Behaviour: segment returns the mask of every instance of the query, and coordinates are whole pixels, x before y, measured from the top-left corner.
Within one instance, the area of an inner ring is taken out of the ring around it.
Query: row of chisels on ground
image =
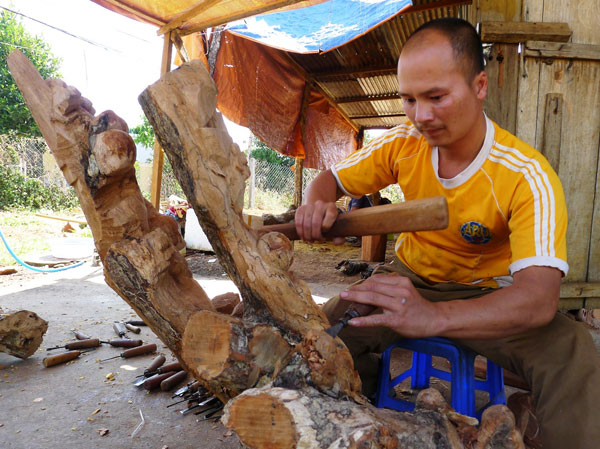
[[[49,367],[68,362],[77,358],[82,354],[98,348],[103,344],[107,344],[113,347],[122,348],[129,348],[118,355],[109,359],[101,360],[101,362],[117,358],[126,358],[153,353],[157,348],[156,344],[148,344],[144,345],[142,340],[138,339],[131,339],[127,338],[127,332],[130,331],[139,334],[142,330],[138,327],[146,324],[142,321],[128,321],[126,322],[113,322],[113,329],[120,338],[109,340],[101,340],[97,338],[93,338],[83,333],[77,331],[73,331],[74,335],[77,340],[61,346],[47,348],[47,351],[59,349],[66,349],[67,351],[60,354],[46,357],[43,360],[43,366]]]
[[[175,402],[166,407],[169,408],[182,403],[187,403],[185,408],[179,411],[183,416],[192,413],[200,416],[196,421],[202,421],[210,419],[218,419],[222,416],[223,403],[202,386],[198,381],[194,381],[175,391],[172,397],[173,399],[178,398]],[[133,384],[137,387],[142,387],[148,390],[153,390],[159,388],[163,391],[170,391],[176,386],[182,383],[187,377],[188,373],[184,371],[179,362],[172,362],[164,365],[166,359],[162,354],[155,358],[147,369],[138,378]]]
[[[113,330],[119,338],[110,340],[97,339],[78,331],[73,331],[76,340],[64,345],[47,348],[47,351],[64,349],[68,351],[57,355],[50,356],[43,358],[43,366],[49,367],[68,362],[77,358],[83,353],[94,350],[104,344],[119,348],[128,348],[116,356],[98,361],[103,362],[118,358],[127,358],[155,353],[157,349],[157,344],[143,344],[142,340],[128,338],[127,333],[132,332],[138,335],[141,331],[140,327],[146,324],[142,321],[113,322]],[[167,407],[170,407],[187,402],[186,408],[179,411],[183,416],[192,413],[200,416],[197,421],[217,419],[222,415],[223,403],[204,388],[196,380],[175,391],[172,398],[178,400]],[[163,355],[158,355],[146,369],[134,380],[134,386],[150,391],[154,390],[171,391],[185,381],[188,375],[179,362],[175,361],[165,364],[167,358]]]

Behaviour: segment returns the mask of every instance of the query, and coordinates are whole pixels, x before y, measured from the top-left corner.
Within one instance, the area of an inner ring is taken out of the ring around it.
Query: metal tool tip
[[[334,338],[337,337],[337,336],[344,326],[342,322],[339,322],[325,331],[327,334]]]

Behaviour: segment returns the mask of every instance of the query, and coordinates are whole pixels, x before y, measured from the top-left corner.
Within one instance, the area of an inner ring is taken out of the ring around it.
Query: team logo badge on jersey
[[[470,221],[463,224],[460,230],[462,237],[468,242],[474,244],[486,244],[492,239],[492,235],[490,231],[487,227],[480,223],[474,221]]]

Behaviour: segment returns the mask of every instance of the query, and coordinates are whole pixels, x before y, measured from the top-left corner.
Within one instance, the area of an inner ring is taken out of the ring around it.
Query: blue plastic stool
[[[431,376],[451,382],[451,405],[457,412],[480,419],[484,409],[491,405],[498,404],[506,404],[504,389],[503,370],[491,361],[487,360],[487,380],[480,380],[475,378],[474,361],[477,354],[447,339],[438,337],[419,339],[402,339],[389,346],[382,355],[382,361],[379,373],[377,396],[375,405],[379,408],[389,408],[401,411],[409,411],[414,409],[415,403],[390,396],[394,387],[406,379],[411,377],[411,388],[416,389],[428,388]],[[393,379],[390,379],[390,361],[392,350],[398,347],[413,350],[413,358],[412,367]],[[451,362],[451,372],[440,370],[433,367],[432,356],[442,356]],[[480,410],[475,409],[475,390],[486,391],[489,395],[489,402]]]

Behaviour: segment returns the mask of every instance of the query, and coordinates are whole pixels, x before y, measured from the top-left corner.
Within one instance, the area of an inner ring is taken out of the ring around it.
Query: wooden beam
[[[559,307],[560,310],[576,310],[582,308],[600,308],[600,282],[569,282],[561,285]]]
[[[374,119],[389,118],[404,117],[407,115],[404,113],[399,113],[395,114],[375,115],[350,116],[350,118],[354,120],[363,119]]]
[[[138,10],[126,4],[125,4],[118,0],[103,0],[108,3],[132,14],[139,18],[153,23],[158,26],[164,26],[165,22]]]
[[[550,58],[570,59],[589,60],[600,60],[600,45],[594,44],[557,43],[536,41],[527,41],[525,47],[525,57]]]
[[[175,47],[177,51],[177,53],[182,62],[189,62],[190,60],[189,56],[186,49],[185,48],[183,41],[181,37],[178,32],[173,32],[172,35],[172,40]]]
[[[557,307],[561,310],[573,310],[585,308],[590,309],[595,309],[600,308],[600,282],[568,282],[560,286],[560,300]]]
[[[421,12],[428,10],[450,7],[465,5],[471,5],[473,0],[442,0],[429,3],[425,3],[418,5],[413,5],[406,9],[402,14],[403,15]]]
[[[236,20],[261,14],[291,5],[296,4],[301,5],[305,1],[291,0],[280,0],[266,5],[254,6],[243,11],[239,11],[223,15],[217,18],[213,18],[197,23],[191,29],[181,30],[184,35],[190,34],[207,29],[207,28],[226,24]]]
[[[151,204],[158,210],[160,210],[160,194],[162,178],[162,171],[164,163],[164,154],[157,139],[155,141],[154,146],[152,171],[151,192]],[[164,35],[164,41],[161,65],[161,76],[170,71],[171,66],[172,50],[173,47],[171,37],[171,32],[169,32]]]
[[[194,6],[188,9],[177,15],[170,21],[165,25],[160,28],[157,32],[158,35],[162,35],[178,27],[183,24],[189,19],[194,18],[220,1],[221,0],[203,0]]]
[[[307,74],[309,78],[318,82],[338,81],[342,78],[362,78],[374,76],[395,75],[397,71],[397,66],[385,66],[371,67],[339,68],[332,71],[315,72]]]
[[[572,34],[572,30],[569,27],[568,23],[532,22],[505,22],[489,21],[487,22],[482,22],[481,33],[482,42],[496,43],[494,42],[513,43],[532,41],[568,42]]]
[[[391,124],[389,125],[378,125],[368,126],[366,125],[361,127],[361,129],[366,130],[387,130],[399,125],[395,124]]]
[[[358,133],[360,130],[358,126],[352,122],[352,120],[347,113],[340,108],[337,104],[334,99],[329,96],[318,84],[313,84],[313,89],[319,92],[328,101],[331,106],[337,110],[339,114],[343,117],[354,130]],[[290,53],[285,52],[285,57],[286,56],[290,63],[300,75],[304,78],[306,82],[312,81],[308,75],[305,69],[296,62],[289,54]]]
[[[560,298],[577,298],[600,297],[600,282],[569,282],[561,285],[560,292]]]
[[[393,93],[391,94],[387,94],[375,96],[358,96],[341,98],[334,100],[339,104],[356,103],[360,103],[378,101],[395,100],[400,98],[400,93]]]

